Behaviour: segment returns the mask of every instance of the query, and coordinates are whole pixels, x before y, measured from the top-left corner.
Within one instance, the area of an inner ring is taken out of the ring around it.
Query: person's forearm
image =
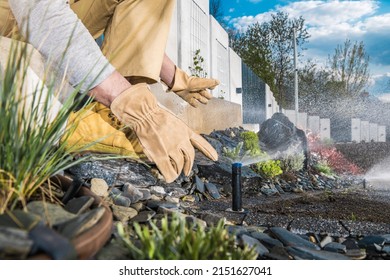
[[[172,60],[165,54],[164,57],[161,69],[160,76],[161,80],[170,88],[173,86],[175,73],[175,67],[176,67]]]
[[[81,85],[81,91],[85,92],[99,85],[113,74],[115,69],[107,60],[101,52],[98,46],[88,31],[66,3],[64,0],[8,0],[21,32],[28,42],[38,49],[48,62],[54,65],[55,68],[59,69],[61,74],[65,72],[71,84],[75,87]]]

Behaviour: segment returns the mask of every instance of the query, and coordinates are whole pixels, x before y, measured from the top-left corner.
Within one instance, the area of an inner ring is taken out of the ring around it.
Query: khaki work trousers
[[[158,81],[160,73],[170,26],[171,19],[175,3],[175,0],[70,0],[69,3],[71,8],[77,15],[95,39],[104,34],[102,48],[102,52],[110,61],[115,68],[125,77],[145,77],[153,80]],[[8,0],[0,0],[0,35],[10,37],[17,32],[16,23],[8,4]]]

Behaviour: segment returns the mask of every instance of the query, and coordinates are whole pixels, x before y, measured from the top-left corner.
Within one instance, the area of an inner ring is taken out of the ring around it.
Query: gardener
[[[174,5],[174,0],[98,0],[0,0],[0,27],[1,35],[9,37],[20,37],[38,49],[47,61],[61,74],[65,73],[70,83],[75,87],[79,86],[81,92],[85,92],[103,105],[110,108],[114,116],[122,123],[134,131],[145,155],[157,166],[167,182],[173,181],[183,172],[187,176],[192,168],[194,157],[194,146],[213,160],[217,160],[217,153],[205,139],[195,133],[175,116],[158,105],[156,99],[145,82],[162,81],[173,91],[193,106],[197,106],[197,102],[206,103],[212,97],[208,90],[219,84],[217,80],[191,77],[174,65],[164,52]],[[97,139],[108,133],[112,127],[107,125],[109,109],[103,107],[103,116],[93,112],[89,117],[91,124],[87,132]],[[115,133],[121,140],[103,140],[101,144],[115,148],[131,147],[131,143],[122,144],[121,131]],[[104,34],[104,41],[101,50],[93,39]]]

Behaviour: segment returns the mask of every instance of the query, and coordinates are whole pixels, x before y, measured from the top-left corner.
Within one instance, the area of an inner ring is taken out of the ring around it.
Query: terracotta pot
[[[96,206],[103,206],[106,211],[105,212],[97,224],[92,227],[79,235],[73,239],[71,241],[77,253],[78,259],[91,259],[94,257],[110,238],[112,232],[113,222],[113,217],[112,212],[108,205],[104,203],[101,198],[97,196],[86,187],[81,187],[76,196],[90,196],[95,199],[94,204]],[[69,188],[72,182],[71,180],[65,177],[61,176],[57,176],[54,180],[60,180],[56,182],[59,182],[63,189],[66,190]],[[51,259],[50,255],[44,254],[38,254],[30,258],[32,259]]]

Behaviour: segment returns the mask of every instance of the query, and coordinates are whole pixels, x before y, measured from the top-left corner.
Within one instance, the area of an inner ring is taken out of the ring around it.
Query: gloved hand
[[[200,151],[212,160],[217,160],[218,155],[214,148],[202,137],[194,132],[183,122],[171,113],[158,105],[156,99],[144,82],[133,86],[116,97],[111,105],[111,110],[118,118],[124,124],[130,127],[136,133],[146,155],[151,161],[155,163],[163,176],[168,183],[174,181],[184,170],[184,174],[188,176],[192,168],[195,155],[194,147],[198,148]]]
[[[116,128],[108,123],[102,116],[102,112],[98,113],[95,111],[103,105],[95,105],[101,103],[92,103],[76,113],[71,113],[67,125],[67,130],[72,129],[74,130],[69,134],[64,134],[60,141],[66,143],[66,146],[69,151],[79,150],[85,148],[85,151],[123,155],[128,156],[134,159],[146,158],[136,137],[128,137],[124,131],[120,130],[119,126]]]
[[[213,90],[220,82],[214,79],[202,78],[194,76],[190,76],[180,68],[176,67],[174,81],[173,85],[171,89],[174,92],[183,99],[188,102],[191,106],[196,107],[198,106],[199,102],[205,104],[213,97],[211,93],[207,89]]]

